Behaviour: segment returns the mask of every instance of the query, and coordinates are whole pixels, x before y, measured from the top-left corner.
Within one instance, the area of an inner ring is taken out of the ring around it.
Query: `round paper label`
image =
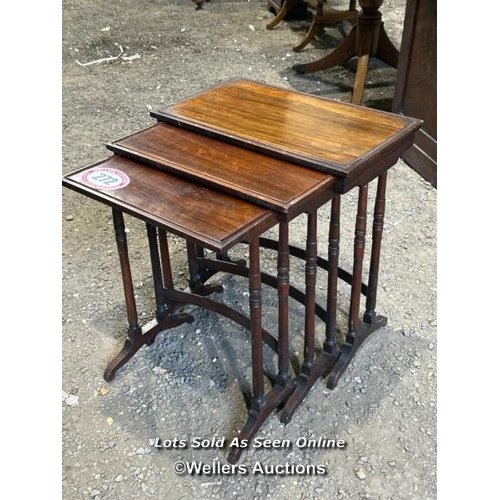
[[[100,167],[95,168],[92,168],[84,172],[81,177],[81,182],[91,187],[102,190],[114,190],[122,188],[128,185],[131,179],[123,172],[117,169]]]

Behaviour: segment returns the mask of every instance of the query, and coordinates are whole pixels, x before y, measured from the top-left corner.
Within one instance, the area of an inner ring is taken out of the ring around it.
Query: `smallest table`
[[[120,156],[114,156],[106,160],[71,173],[63,178],[63,185],[107,205],[111,206],[121,269],[129,327],[127,340],[120,353],[111,361],[105,372],[105,380],[110,381],[119,369],[145,344],[151,344],[159,333],[195,319],[190,314],[176,313],[182,304],[193,304],[227,316],[251,331],[252,385],[253,395],[247,423],[239,436],[240,439],[251,439],[265,420],[292,392],[294,385],[290,377],[282,384],[275,384],[268,393],[264,394],[263,340],[277,352],[281,339],[277,340],[261,327],[262,310],[259,247],[259,236],[278,222],[275,212],[221,192],[215,191],[200,185]],[[207,298],[211,293],[223,291],[221,286],[206,285],[199,269],[200,249],[207,248],[223,253],[243,239],[249,244],[249,318],[222,303]],[[139,325],[129,258],[123,212],[146,222],[156,303],[156,317],[144,326]],[[186,239],[190,277],[190,290],[181,291],[174,288],[167,236],[167,231]],[[241,452],[239,448],[232,448],[229,459],[233,463],[238,460]]]

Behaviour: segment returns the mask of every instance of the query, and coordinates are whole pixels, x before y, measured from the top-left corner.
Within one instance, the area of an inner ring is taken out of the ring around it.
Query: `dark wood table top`
[[[420,127],[422,121],[407,117],[245,80],[234,80],[209,89],[173,105],[151,112],[152,116],[161,121],[183,127],[283,159],[344,178],[351,178],[345,190],[355,184],[367,181],[376,176],[381,168],[391,166],[412,143],[414,134]]]
[[[256,237],[277,224],[277,215],[272,211],[224,193],[218,192],[198,184],[119,156],[115,155],[107,159],[64,176],[62,182],[64,186],[163,229],[217,251],[224,251],[240,241]]]
[[[301,213],[305,207],[318,207],[331,199],[335,178],[330,175],[275,158],[175,126],[163,123],[158,123],[106,145],[110,150],[140,162],[184,177],[286,214],[291,218]]]

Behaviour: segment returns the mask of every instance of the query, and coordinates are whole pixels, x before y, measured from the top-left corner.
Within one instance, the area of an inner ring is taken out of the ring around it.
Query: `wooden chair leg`
[[[296,0],[285,0],[281,6],[280,10],[272,21],[266,25],[266,29],[270,30],[274,28],[276,26],[285,18],[289,11],[290,10],[292,10],[293,6],[296,2]]]
[[[351,1],[349,5],[349,10],[343,11],[332,9],[325,13],[324,8],[324,4],[327,0],[317,0],[317,5],[315,14],[314,14],[312,22],[306,34],[301,42],[292,49],[297,53],[307,46],[316,34],[321,26],[336,24],[345,21],[349,21],[354,24],[357,17],[356,2]]]
[[[343,64],[356,55],[356,29],[353,28],[339,46],[334,49],[331,53],[316,61],[303,64],[295,65],[294,68],[297,72],[303,74],[323,70],[338,65]]]
[[[314,20],[313,21],[308,30],[306,34],[300,43],[294,47],[293,46],[293,51],[298,52],[300,51],[307,46],[314,37],[318,31],[320,25]]]

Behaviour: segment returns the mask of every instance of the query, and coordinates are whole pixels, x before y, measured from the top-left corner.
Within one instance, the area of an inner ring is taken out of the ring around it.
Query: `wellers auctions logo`
[[[293,442],[287,439],[281,440],[272,440],[257,437],[250,441],[236,437],[231,440],[221,437],[205,438],[193,437],[189,439],[178,439],[162,440],[158,438],[151,440],[149,444],[158,449],[173,449],[177,450],[190,448],[195,449],[253,448],[260,449],[314,448],[318,449],[327,448],[331,449],[335,448],[342,449],[346,447],[346,442],[340,439],[336,440],[323,437],[316,439],[309,439],[302,436]],[[324,475],[328,473],[326,464],[296,464],[292,463],[264,464],[258,461],[254,465],[221,463],[218,459],[210,463],[194,460],[179,460],[173,464],[173,470],[177,475],[206,476],[239,475],[277,475],[281,476],[292,475],[304,475],[309,476]]]
[[[264,464],[257,462],[251,466],[242,464],[227,464],[215,460],[211,463],[205,463],[198,461],[178,461],[173,466],[174,474],[181,475],[213,476],[232,475],[304,475],[311,476],[327,474],[327,467],[323,464],[314,465],[310,464],[292,464],[288,463],[280,464]]]

